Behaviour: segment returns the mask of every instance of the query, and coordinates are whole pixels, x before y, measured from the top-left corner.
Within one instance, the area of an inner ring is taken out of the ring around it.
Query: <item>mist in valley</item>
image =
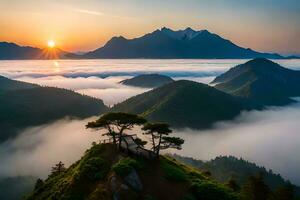
[[[200,131],[188,129],[174,130],[175,135],[185,138],[185,143],[182,150],[175,153],[204,160],[212,159],[220,155],[231,155],[251,161],[270,169],[295,183],[300,185],[300,147],[300,133],[299,129],[300,109],[300,102],[286,107],[272,107],[262,111],[245,112],[232,121],[217,123],[212,129]],[[104,103],[111,106],[137,94],[150,90],[150,88],[129,87],[119,84],[120,81],[142,73],[159,73],[171,76],[174,80],[187,79],[199,82],[208,83],[217,75],[238,64],[246,61],[242,60],[225,60],[205,61],[190,60],[186,61],[176,60],[155,60],[99,61],[59,61],[56,65],[51,61],[6,61],[0,62],[0,74],[13,79],[39,84],[45,86],[52,86],[70,89],[80,93],[102,99]],[[60,161],[64,162],[68,166],[80,158],[91,145],[93,141],[98,141],[102,137],[99,131],[93,131],[85,129],[85,124],[89,121],[94,120],[97,116],[82,120],[64,118],[45,125],[29,128],[25,130],[15,138],[0,144],[0,156],[1,160],[0,171],[0,177],[26,176],[31,175],[44,178],[49,174],[52,166]],[[300,69],[300,63],[283,60],[281,64],[292,69]]]
[[[275,173],[279,173],[285,178],[289,179],[294,183],[300,185],[300,176],[299,172],[300,164],[300,135],[299,131],[300,103],[297,103],[290,106],[282,107],[273,107],[263,111],[258,111],[244,112],[233,121],[216,123],[213,129],[201,131],[188,129],[174,130],[174,134],[185,139],[185,143],[181,151],[175,151],[179,154],[205,160],[212,159],[220,155],[231,155],[242,158],[266,167],[268,169],[272,169]],[[49,173],[53,165],[61,160],[68,166],[80,158],[83,154],[91,145],[93,141],[99,141],[102,137],[100,131],[93,131],[85,129],[85,124],[89,121],[96,119],[96,117],[86,119],[82,120],[63,119],[52,123],[41,126],[30,128],[26,130],[16,138],[1,144],[0,149],[1,164],[0,169],[0,177],[7,176],[22,176],[31,175],[45,178]],[[134,132],[140,134],[137,128]]]

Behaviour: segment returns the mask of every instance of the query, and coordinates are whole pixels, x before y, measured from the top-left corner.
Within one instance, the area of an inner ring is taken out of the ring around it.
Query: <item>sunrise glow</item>
[[[48,47],[50,48],[54,48],[56,45],[54,41],[53,40],[49,40],[47,43]]]

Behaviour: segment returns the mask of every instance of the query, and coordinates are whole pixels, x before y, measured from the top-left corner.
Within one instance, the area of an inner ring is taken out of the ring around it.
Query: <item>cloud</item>
[[[295,183],[300,185],[300,176],[299,172],[300,164],[300,136],[299,131],[300,103],[281,108],[270,108],[264,111],[257,111],[245,112],[235,119],[234,121],[217,123],[213,129],[203,131],[187,129],[178,130],[174,130],[174,135],[185,138],[185,143],[181,151],[176,151],[176,153],[204,160],[208,160],[220,155],[232,155],[240,157],[270,169]],[[0,155],[1,159],[0,172],[0,176],[8,176],[29,175],[46,177],[55,163],[62,161],[68,166],[77,160],[83,155],[84,151],[90,147],[93,141],[97,141],[101,138],[101,134],[97,131],[86,130],[84,125],[89,121],[94,120],[95,116],[87,119],[81,120],[62,119],[52,123],[30,128],[26,130],[13,140],[8,141],[0,145]],[[140,130],[137,128],[132,132],[140,134]],[[145,135],[139,135],[144,139]]]
[[[69,78],[61,76],[33,77],[23,76],[25,77],[18,78],[17,80],[33,83],[36,83],[43,86],[49,86],[70,89],[75,91],[79,93],[95,97],[103,100],[105,104],[110,106],[123,101],[131,97],[149,90],[144,88],[132,87],[119,84],[120,81],[128,77],[129,76],[123,77],[125,76],[102,78],[96,77],[90,76],[92,77],[85,77]]]
[[[178,153],[185,155],[205,160],[211,159],[219,155],[233,155],[237,157],[241,157],[245,159],[266,167],[280,174],[294,183],[300,185],[300,176],[299,172],[300,166],[300,134],[299,129],[300,107],[300,103],[291,106],[279,108],[271,108],[265,111],[256,111],[246,112],[231,122],[217,123],[214,128],[210,130],[200,131],[187,129],[175,131],[177,135],[183,137],[186,141],[184,145],[183,150]]]
[[[149,90],[151,90],[146,88],[131,87],[125,86],[123,86],[118,88],[97,89],[85,89],[77,90],[77,92],[91,96],[102,99],[106,105],[110,105],[111,106],[115,104],[119,103],[133,96],[140,94]]]
[[[99,140],[100,134],[85,129],[85,124],[89,121],[95,119],[93,118],[83,120],[77,120],[63,119],[53,123],[27,129],[15,139],[5,142],[0,145],[0,155],[1,159],[0,172],[0,176],[25,176],[27,175],[40,176],[44,178],[48,175],[53,165],[62,160],[66,165],[70,165],[81,157],[85,150],[89,148],[92,142]]]

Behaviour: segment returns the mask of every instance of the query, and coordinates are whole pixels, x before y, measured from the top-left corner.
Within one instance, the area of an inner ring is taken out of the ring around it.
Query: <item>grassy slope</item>
[[[130,156],[126,158],[137,163],[135,167],[143,185],[143,188],[140,192],[130,188],[121,194],[121,199],[168,199],[172,200],[181,199],[196,199],[201,196],[205,199],[236,199],[237,195],[224,186],[212,180],[205,176],[199,171],[193,168],[180,163],[174,159],[169,157],[161,157],[160,160],[151,161]],[[123,180],[122,176],[116,175],[113,169],[116,164],[122,162],[127,155],[120,153],[115,146],[109,144],[104,145],[95,145],[89,150],[85,154],[81,159],[72,165],[63,173],[59,175],[49,177],[45,182],[43,186],[35,190],[28,196],[27,200],[68,199],[76,200],[85,199],[89,200],[98,199],[111,199],[113,194],[112,189],[109,183],[112,176],[116,176],[119,182],[126,184]],[[103,161],[95,174],[102,174],[96,179],[90,179],[91,171],[92,167],[87,167],[92,159],[99,159]],[[124,165],[121,169],[124,171]]]
[[[240,111],[250,108],[249,104],[239,98],[233,97],[223,92],[217,90],[207,85],[202,84],[190,81],[177,81],[131,98],[115,106],[112,110],[115,111],[120,111],[140,114],[153,121],[163,121],[168,123],[175,127],[207,128],[215,122],[221,120],[231,119],[240,113]]]

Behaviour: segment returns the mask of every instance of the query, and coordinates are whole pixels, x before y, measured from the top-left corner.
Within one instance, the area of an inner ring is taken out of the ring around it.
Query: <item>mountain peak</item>
[[[213,83],[216,83],[215,87],[220,90],[237,96],[251,98],[260,103],[264,105],[284,105],[293,102],[289,97],[300,96],[300,72],[285,68],[274,62],[270,60],[263,58],[257,58],[244,63],[232,68],[214,79]]]
[[[267,53],[262,53],[254,51],[253,50],[240,47],[216,34],[211,33],[207,30],[195,30],[190,27],[179,30],[173,30],[167,27],[163,27],[154,31],[155,32],[148,33],[140,37],[131,39],[118,38],[112,39],[104,46],[86,54],[84,57],[91,58],[200,58],[204,59],[225,58],[246,58],[265,57],[274,59],[278,58],[282,58],[280,55]],[[111,40],[114,42],[112,46]]]
[[[169,28],[163,27],[162,29],[161,27],[161,32],[162,32],[172,38],[178,40],[188,40],[192,39],[201,33],[203,31],[196,31],[189,27],[183,30],[181,30],[175,31]]]
[[[178,80],[180,81],[175,81],[139,95],[130,98],[125,101],[114,106],[112,110],[115,112],[127,112],[136,114],[140,114],[152,121],[156,121],[165,122],[174,127],[182,128],[186,127],[198,129],[209,128],[214,123],[218,121],[231,119],[239,114],[243,109],[248,109],[248,105],[243,101],[238,98],[229,95],[214,88],[207,85],[187,80]],[[202,116],[206,116],[206,119],[199,117],[198,113],[201,113]]]
[[[120,82],[121,83],[125,85],[133,86],[138,87],[149,88],[153,88],[157,87],[170,83],[174,81],[173,79],[167,76],[158,74],[143,74],[134,77],[130,79],[126,79]]]

